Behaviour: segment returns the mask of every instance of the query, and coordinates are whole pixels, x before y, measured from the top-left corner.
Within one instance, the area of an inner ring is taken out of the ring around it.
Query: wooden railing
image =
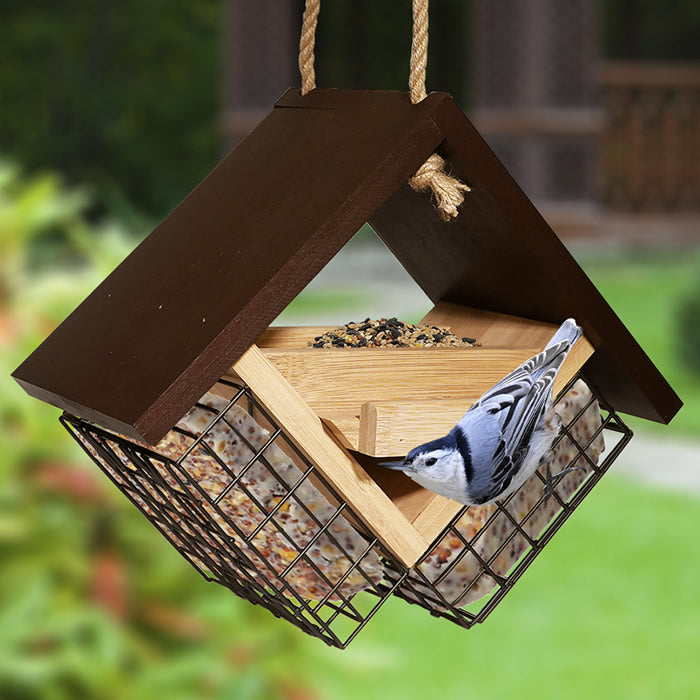
[[[700,213],[700,64],[668,64],[611,63],[600,66],[599,81],[604,118],[602,127],[600,171],[603,203],[611,210],[621,212],[678,214]]]

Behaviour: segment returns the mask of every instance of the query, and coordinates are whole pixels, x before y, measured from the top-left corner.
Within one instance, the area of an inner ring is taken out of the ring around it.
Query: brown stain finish
[[[225,371],[375,211],[442,139],[430,116],[445,97],[437,94],[416,109],[403,93],[382,93],[383,99],[369,101],[369,108],[360,110],[275,108],[253,133],[231,152],[113,273],[111,274],[13,374],[28,392],[79,415],[101,416],[100,424],[155,443]]]
[[[667,424],[682,406],[681,401],[578,264],[456,104],[451,101],[439,112],[438,121],[446,138],[438,150],[445,157],[453,173],[471,186],[456,220],[445,223],[436,217],[430,201],[404,184],[371,219],[371,225],[410,274],[434,302],[443,301],[557,324],[569,316],[575,316],[596,351],[584,370],[617,410]]]
[[[129,257],[30,356],[12,375],[31,395],[114,430],[155,444],[244,351],[368,219],[403,265],[435,302],[442,300],[554,323],[575,314],[596,351],[585,369],[618,410],[667,423],[681,406],[679,399],[450,97],[437,92],[413,106],[406,93],[317,89],[302,98],[294,88],[286,93],[265,120],[201,182]],[[428,197],[412,191],[404,182],[438,146],[454,172],[472,187],[455,222],[441,223]]]

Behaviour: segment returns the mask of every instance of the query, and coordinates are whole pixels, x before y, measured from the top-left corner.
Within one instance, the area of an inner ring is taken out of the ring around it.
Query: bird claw
[[[583,469],[583,467],[579,465],[572,466],[564,469],[555,474],[552,474],[548,463],[546,473],[546,479],[543,491],[544,491],[544,504],[546,505],[550,497],[554,496],[554,480],[566,474],[578,469]]]

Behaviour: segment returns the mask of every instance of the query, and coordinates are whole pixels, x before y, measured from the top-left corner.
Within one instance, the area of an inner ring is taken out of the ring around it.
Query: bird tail
[[[563,322],[552,338],[550,340],[545,349],[552,347],[566,340],[569,340],[569,347],[572,347],[580,337],[582,333],[582,329],[572,317]]]
[[[511,404],[513,395],[518,394],[518,401],[524,397],[530,398],[533,391],[540,397],[540,404],[551,395],[551,391],[555,378],[569,351],[581,335],[582,331],[574,319],[569,318],[563,323],[542,351],[525,362],[497,383],[480,397],[470,408],[465,417],[490,402],[494,402],[494,406],[502,408]],[[506,402],[501,395],[510,397]],[[517,415],[519,420],[522,416],[522,410]]]
[[[531,366],[530,370],[535,378],[541,377],[545,372],[552,371],[554,376],[564,361],[569,351],[580,337],[582,333],[582,329],[578,325],[574,319],[570,318],[563,322],[542,352],[530,360]]]

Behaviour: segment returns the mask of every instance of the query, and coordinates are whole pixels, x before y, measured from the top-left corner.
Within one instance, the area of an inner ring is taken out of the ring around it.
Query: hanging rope
[[[314,56],[315,42],[315,35],[320,7],[320,0],[306,0],[300,41],[299,58],[299,67],[302,79],[301,95],[305,95],[316,87],[315,82]]]
[[[415,104],[421,101],[427,96],[426,89],[427,56],[428,40],[428,0],[413,0],[413,30],[410,63],[409,85],[411,102]]]
[[[458,215],[458,207],[462,204],[465,192],[471,191],[468,186],[445,172],[445,161],[434,152],[407,183],[416,191],[431,191],[439,214],[445,222]],[[413,32],[410,65],[409,84],[411,101],[414,105],[427,97],[426,86],[428,31],[428,0],[413,0]],[[305,95],[316,87],[314,63],[315,34],[320,8],[320,0],[306,0],[299,50],[299,65],[302,81],[301,95]]]

